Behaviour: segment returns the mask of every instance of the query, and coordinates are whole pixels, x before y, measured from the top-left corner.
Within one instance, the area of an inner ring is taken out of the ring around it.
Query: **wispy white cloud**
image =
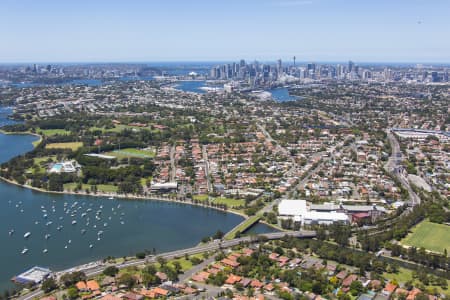
[[[280,0],[278,1],[276,0],[272,2],[272,5],[280,7],[292,7],[308,5],[314,4],[312,0]]]

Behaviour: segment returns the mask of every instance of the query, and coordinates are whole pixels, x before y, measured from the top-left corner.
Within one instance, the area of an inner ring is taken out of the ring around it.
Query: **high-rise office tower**
[[[348,63],[348,73],[352,73],[350,72],[354,71],[354,62],[350,61]]]

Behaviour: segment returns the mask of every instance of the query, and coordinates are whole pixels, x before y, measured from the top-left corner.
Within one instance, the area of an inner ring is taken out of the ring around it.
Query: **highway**
[[[403,160],[403,157],[401,152],[399,143],[394,135],[391,130],[387,130],[387,135],[391,146],[392,152],[391,156],[389,157],[388,161],[385,165],[385,170],[390,173],[398,179],[404,188],[408,191],[410,204],[413,206],[420,204],[421,200],[411,187],[409,181],[405,176],[405,172],[401,164]]]
[[[156,256],[149,256],[144,259],[138,259],[118,264],[101,264],[92,268],[80,269],[82,271],[89,277],[95,276],[101,274],[108,266],[115,266],[120,269],[132,266],[141,265],[147,263],[152,263],[156,262],[158,257],[161,257],[167,260],[179,257],[183,257],[186,255],[190,255],[202,253],[210,251],[214,251],[225,248],[229,248],[245,242],[254,242],[256,237],[254,236],[250,237],[245,237],[234,239],[226,241],[226,240],[214,242],[190,248],[163,253]],[[279,232],[260,235],[265,237],[270,240],[279,239],[287,235],[290,236],[300,238],[312,238],[316,236],[315,231],[297,231],[295,232],[292,231],[288,232]],[[20,300],[29,300],[37,297],[41,297],[44,293],[39,289],[18,298]],[[73,271],[75,267],[55,273],[58,279],[64,274]]]

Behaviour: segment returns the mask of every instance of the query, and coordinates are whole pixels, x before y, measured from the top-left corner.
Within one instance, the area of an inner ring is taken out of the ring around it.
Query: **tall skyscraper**
[[[350,60],[348,63],[348,73],[352,73],[350,72],[354,71],[354,62]]]
[[[282,61],[283,60],[279,59],[277,61],[277,73],[279,77],[281,75],[283,70],[282,69]]]

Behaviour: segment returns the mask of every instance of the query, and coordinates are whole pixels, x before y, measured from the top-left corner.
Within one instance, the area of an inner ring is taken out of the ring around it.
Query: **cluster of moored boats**
[[[103,220],[112,220],[113,216],[118,216],[121,225],[125,225],[123,218],[125,214],[120,212],[121,204],[111,208],[111,216],[107,217],[103,217],[104,214],[103,209],[103,205],[99,205],[98,209],[94,209],[94,203],[79,203],[76,201],[71,204],[65,202],[63,206],[63,216],[53,216],[56,212],[55,204],[48,208],[42,205],[41,209],[43,221],[42,222],[45,226],[45,230],[44,239],[48,241],[51,237],[50,231],[53,223],[49,218],[54,217],[58,220],[54,221],[62,223],[65,217],[71,219],[70,224],[75,227],[78,224],[84,224],[80,226],[86,227],[80,230],[80,235],[84,235],[91,229],[98,230],[96,236],[97,241],[101,241],[104,231],[99,228],[106,228],[109,224]],[[31,231],[27,231],[23,236],[25,240],[29,240],[32,235]],[[15,205],[21,213],[24,211],[22,207],[22,201],[20,201]],[[62,231],[64,227],[61,223],[55,228],[58,232]],[[64,246],[64,249],[68,249],[69,245],[73,242],[70,238]],[[10,229],[8,233],[10,237],[15,234],[15,229]],[[24,247],[21,253],[23,255],[29,252],[28,248]],[[94,248],[94,243],[91,243],[87,246],[91,249]],[[36,220],[34,225],[39,225],[42,221]],[[46,247],[41,253],[48,253],[49,251]],[[111,196],[109,199],[114,200]]]

